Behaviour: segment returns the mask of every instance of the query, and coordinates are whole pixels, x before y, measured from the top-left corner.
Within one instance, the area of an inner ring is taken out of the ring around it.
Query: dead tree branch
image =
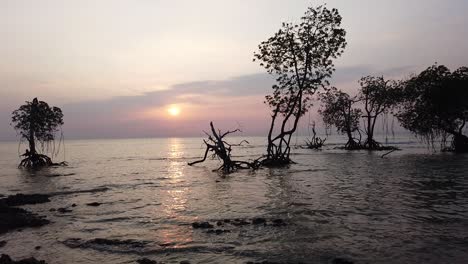
[[[235,171],[239,169],[256,169],[260,166],[258,160],[252,162],[231,160],[231,156],[232,146],[242,146],[242,144],[249,144],[249,141],[243,140],[239,143],[235,144],[226,142],[223,138],[229,135],[241,131],[238,129],[234,130],[223,133],[219,130],[217,131],[214,127],[213,122],[210,122],[211,134],[204,132],[208,137],[208,139],[203,140],[206,147],[205,153],[203,158],[199,160],[188,163],[191,166],[200,163],[204,162],[208,156],[209,152],[212,152],[212,158],[217,158],[221,160],[223,164],[216,170],[226,173],[230,173]]]

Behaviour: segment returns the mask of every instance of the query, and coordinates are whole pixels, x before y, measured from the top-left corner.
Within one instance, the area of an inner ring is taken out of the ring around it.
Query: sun
[[[169,115],[174,116],[178,116],[180,113],[180,108],[176,106],[170,106],[167,110],[167,113],[168,111]]]

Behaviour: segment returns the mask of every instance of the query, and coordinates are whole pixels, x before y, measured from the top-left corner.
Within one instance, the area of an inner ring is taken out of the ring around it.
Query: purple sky
[[[41,1],[6,0],[0,2],[0,56],[0,140],[15,140],[15,133],[10,124],[10,113],[24,102],[36,96],[52,105],[61,107],[65,115],[64,131],[67,138],[143,137],[162,136],[200,136],[211,120],[224,129],[241,126],[245,135],[264,135],[269,122],[268,108],[263,104],[263,98],[270,90],[272,79],[264,73],[263,68],[252,62],[253,53],[259,43],[272,35],[283,21],[296,21],[312,2],[306,1],[259,0],[255,1],[151,1],[147,0],[127,1],[94,1],[90,0],[76,1],[49,0]],[[343,25],[347,31],[348,46],[343,56],[336,61],[337,70],[332,81],[338,87],[354,93],[358,80],[362,75],[379,74],[389,78],[400,78],[419,71],[435,62],[454,68],[468,64],[468,20],[466,13],[468,2],[460,0],[440,1],[431,0],[395,1],[336,1],[327,1],[328,6],[338,8],[343,17]],[[167,108],[177,106],[181,113],[175,117],[168,115]],[[310,116],[316,119],[315,108]]]

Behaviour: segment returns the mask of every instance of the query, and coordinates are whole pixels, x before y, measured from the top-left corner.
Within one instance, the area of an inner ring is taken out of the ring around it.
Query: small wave
[[[87,229],[82,229],[79,231],[90,233],[92,233],[96,231],[102,231],[105,229],[101,228],[85,228]]]
[[[145,160],[154,161],[182,161],[196,159],[200,158],[200,156],[186,157],[182,156],[184,157],[169,157],[151,158]]]
[[[141,205],[143,206],[138,206],[130,208],[132,210],[136,210],[144,208],[150,205]]]
[[[66,195],[82,193],[90,193],[105,192],[111,189],[107,187],[99,187],[97,188],[90,189],[84,190],[75,190],[69,191],[55,192],[48,194],[54,196],[62,195]]]
[[[75,248],[88,249],[113,253],[123,253],[146,254],[159,254],[193,252],[202,252],[217,253],[229,251],[236,248],[233,246],[223,246],[219,247],[201,246],[187,246],[177,245],[173,243],[163,243],[155,244],[151,241],[147,241],[131,239],[119,240],[121,239],[116,239],[96,238],[86,241],[79,238],[70,238],[61,242],[66,246],[73,249]],[[150,246],[154,245],[154,247]]]
[[[72,176],[77,174],[75,173],[69,173],[65,174],[53,174],[45,175],[48,177],[59,177]]]
[[[327,169],[312,169],[296,170],[292,169],[287,172],[292,174],[293,173],[308,172],[320,172],[327,171]]]
[[[155,253],[181,253],[188,252],[192,253],[193,252],[198,253],[202,252],[211,253],[220,253],[236,249],[234,248],[236,247],[232,246],[210,247],[206,246],[176,246],[172,247],[167,247],[157,250],[152,251]]]
[[[288,205],[293,206],[309,206],[314,204],[308,203],[294,202],[293,202]]]
[[[146,160],[153,161],[164,161],[170,159],[168,158],[150,158]]]
[[[115,217],[113,218],[107,218],[95,220],[87,221],[89,223],[99,223],[116,222],[122,222],[127,221],[133,219],[133,217]]]
[[[105,185],[104,189],[105,188],[120,189],[126,189],[124,190],[130,189],[134,189],[140,186],[148,186],[156,188],[161,187],[161,186],[156,183],[152,182],[146,182],[142,183],[126,184],[111,184]]]
[[[121,240],[117,239],[113,239],[97,238],[86,241],[78,238],[71,238],[64,241],[62,243],[71,248],[78,248],[91,249],[99,251],[104,251],[114,253],[143,253],[145,246],[149,244],[149,241],[142,241],[131,239]]]

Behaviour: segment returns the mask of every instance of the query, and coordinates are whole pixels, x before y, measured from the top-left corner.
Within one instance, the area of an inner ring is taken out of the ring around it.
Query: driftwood
[[[223,164],[215,171],[221,171],[225,173],[230,173],[235,171],[239,169],[255,169],[259,167],[259,162],[260,161],[256,160],[252,162],[232,160],[231,156],[232,146],[242,146],[243,143],[249,144],[248,141],[244,140],[237,144],[232,144],[225,141],[224,138],[229,135],[241,131],[238,129],[234,130],[223,133],[219,130],[217,132],[214,127],[213,122],[210,122],[211,134],[204,132],[209,138],[203,140],[206,146],[204,157],[200,160],[194,161],[187,164],[191,166],[203,162],[207,159],[209,152],[213,152],[212,158],[217,158],[221,160]]]
[[[383,158],[388,155],[395,151],[399,150],[398,149],[394,149],[390,151],[382,155],[381,154],[381,158]]]

